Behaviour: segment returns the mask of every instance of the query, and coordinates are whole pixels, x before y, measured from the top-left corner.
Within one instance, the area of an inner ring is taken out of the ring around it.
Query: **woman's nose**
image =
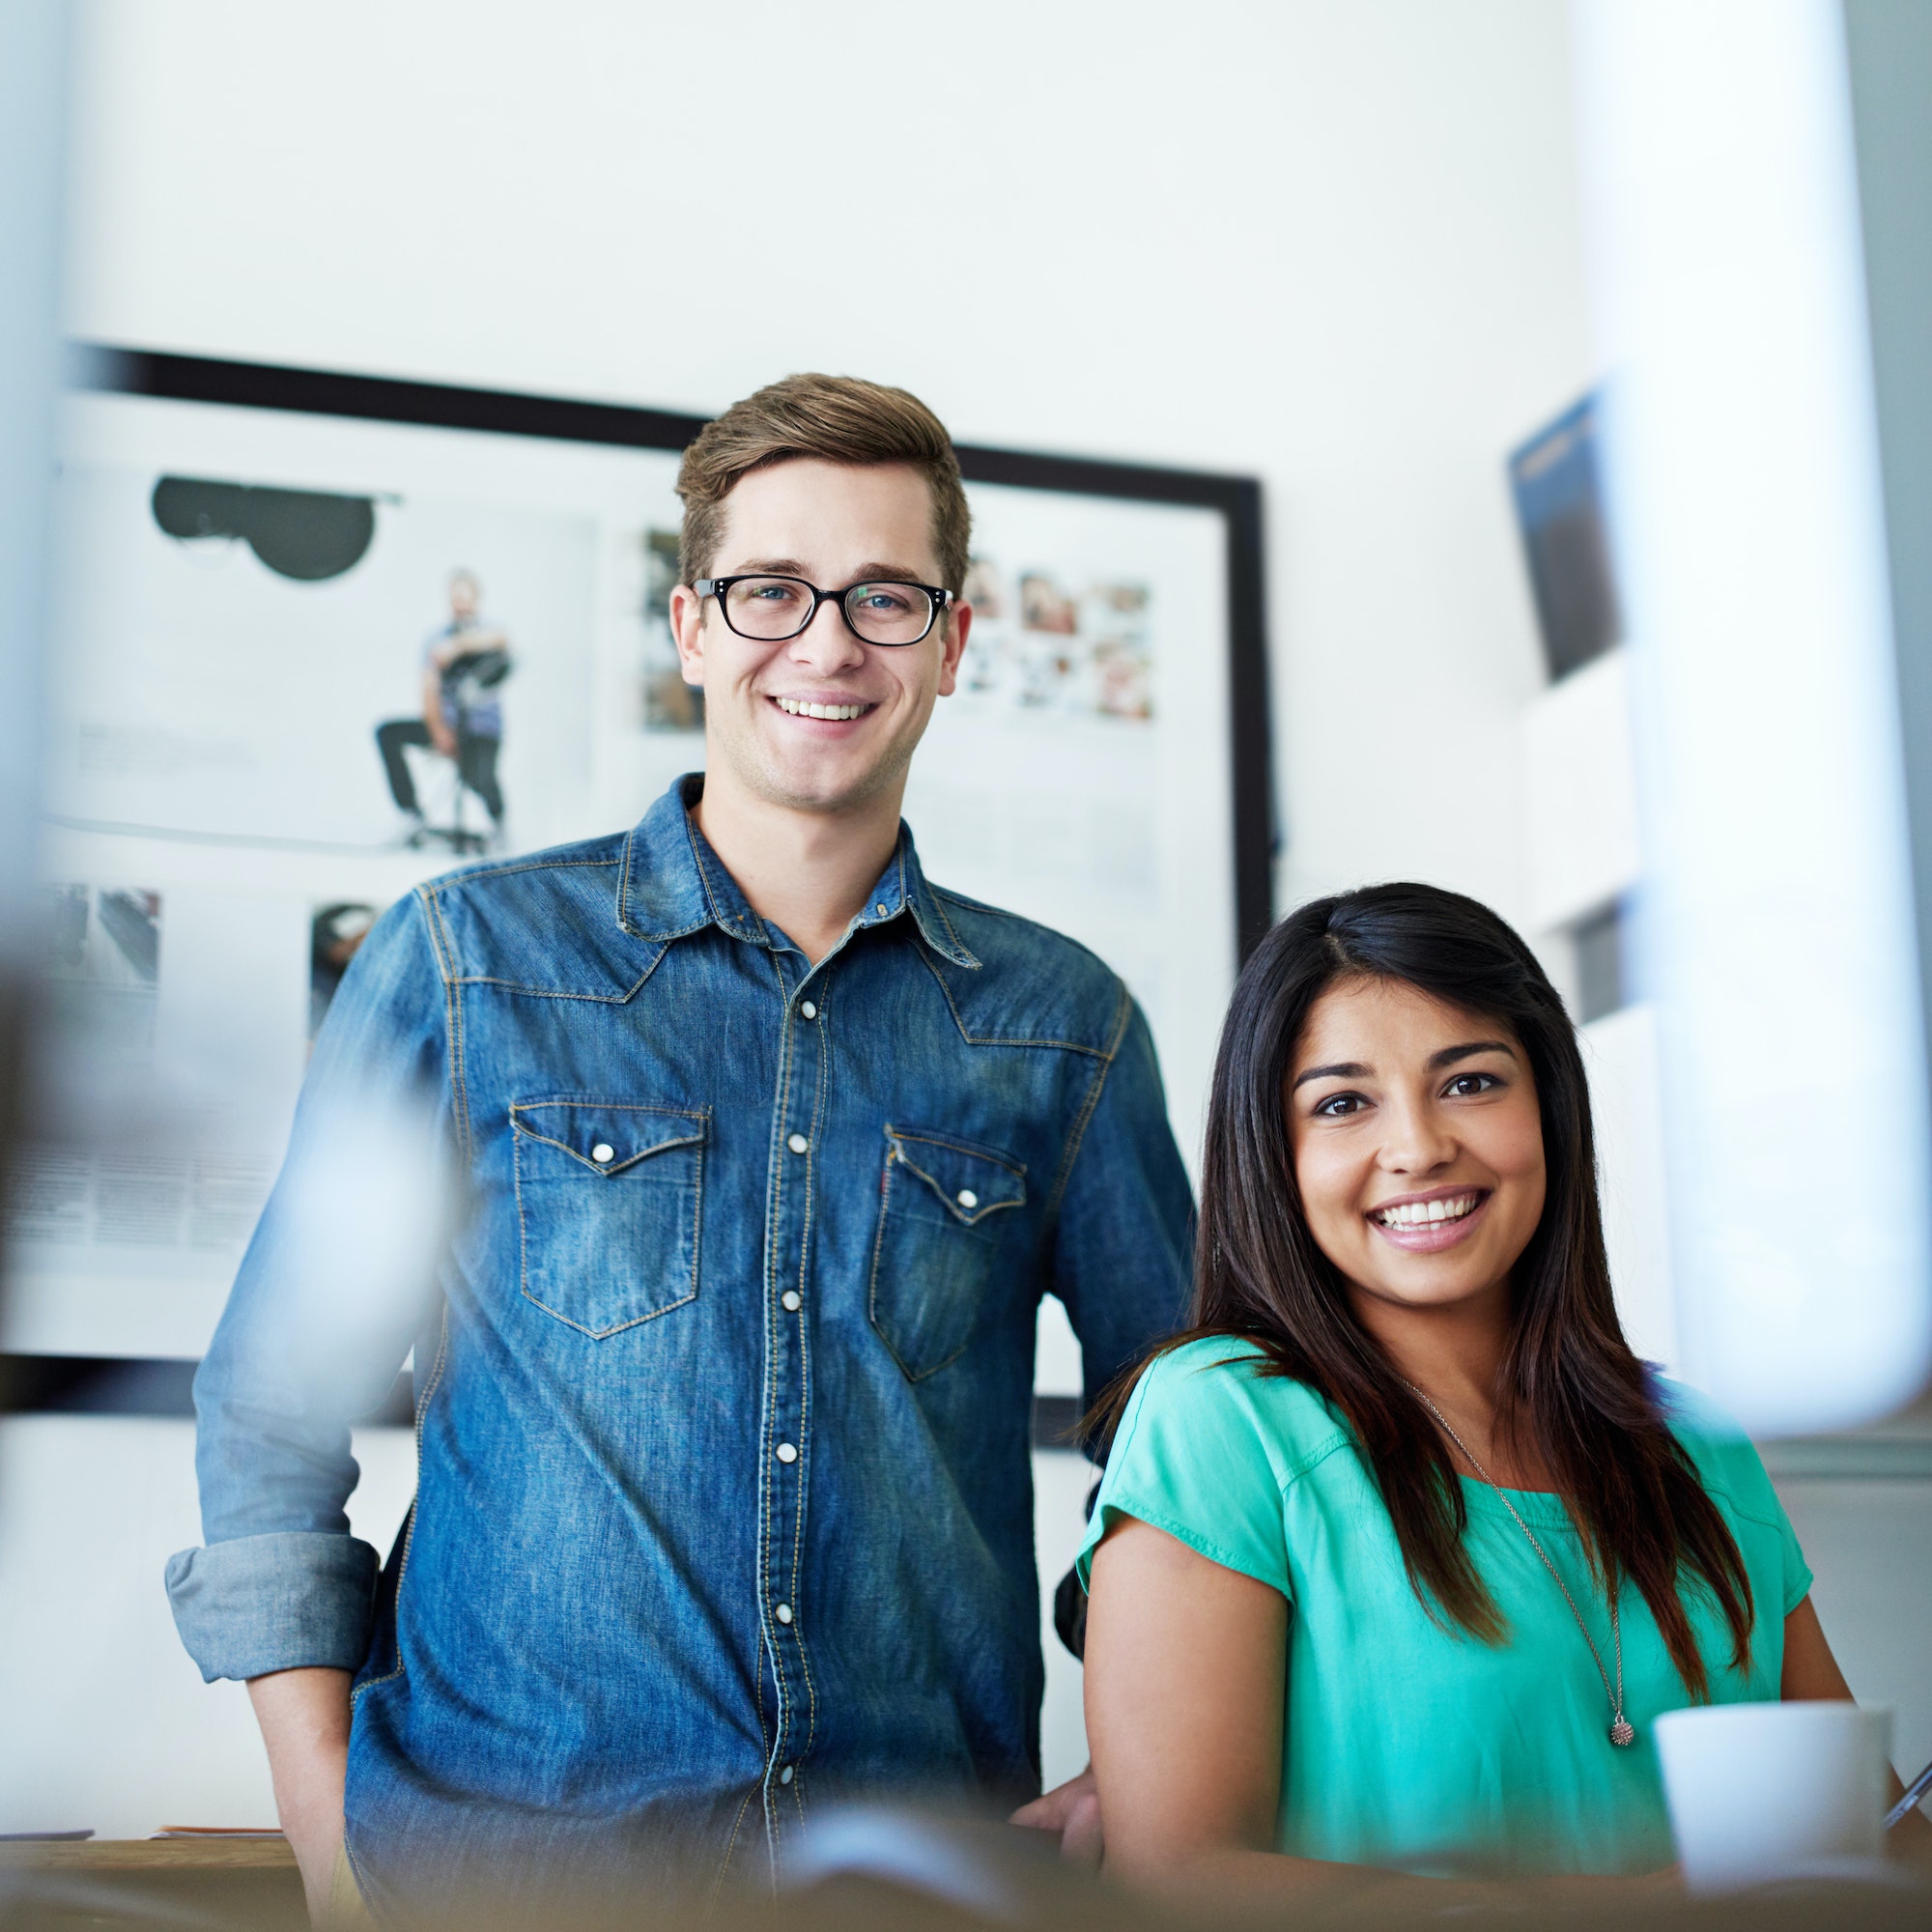
[[[1387,1129],[1378,1155],[1384,1171],[1412,1174],[1433,1171],[1454,1158],[1458,1143],[1434,1109],[1421,1105],[1385,1108],[1383,1117]]]

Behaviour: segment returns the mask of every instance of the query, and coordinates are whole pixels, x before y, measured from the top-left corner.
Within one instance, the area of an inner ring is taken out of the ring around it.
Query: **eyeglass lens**
[[[868,641],[887,645],[915,643],[927,633],[933,620],[933,600],[924,590],[914,584],[882,582],[851,585],[841,595],[845,612],[854,631]],[[810,621],[813,607],[811,587],[800,580],[779,577],[751,577],[732,582],[727,593],[724,612],[732,628],[744,636],[775,641],[798,635]]]

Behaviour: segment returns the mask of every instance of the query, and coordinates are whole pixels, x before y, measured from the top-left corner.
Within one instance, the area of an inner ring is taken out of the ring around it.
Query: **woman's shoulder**
[[[1084,1582],[1095,1548],[1119,1519],[1135,1519],[1172,1536],[1210,1560],[1289,1594],[1290,1570],[1284,1520],[1284,1503],[1297,1482],[1351,1439],[1325,1401],[1310,1386],[1281,1373],[1264,1348],[1237,1336],[1196,1337],[1156,1356],[1140,1377],[1113,1442],[1079,1564]]]
[[[1340,1415],[1313,1386],[1283,1372],[1264,1348],[1246,1337],[1210,1335],[1196,1338],[1157,1356],[1143,1374],[1122,1421],[1120,1447],[1136,1435],[1152,1435],[1185,1453],[1212,1458],[1236,1448],[1264,1455],[1282,1486],[1352,1439]]]
[[[1757,1449],[1741,1424],[1702,1390],[1666,1377],[1652,1376],[1652,1391],[1660,1410],[1693,1463],[1708,1492],[1742,1515],[1771,1521],[1782,1521],[1781,1508]]]

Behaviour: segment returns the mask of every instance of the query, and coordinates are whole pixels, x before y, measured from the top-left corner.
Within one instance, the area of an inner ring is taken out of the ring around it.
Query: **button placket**
[[[765,1278],[766,1318],[765,1446],[760,1534],[761,1624],[778,1698],[777,1723],[768,1740],[765,1819],[775,1840],[802,1799],[803,1785],[798,1779],[813,1732],[812,1688],[796,1606],[806,1517],[807,1415],[810,1336],[800,1315],[814,1218],[817,1159],[828,1076],[822,980],[816,1000],[800,998],[794,980],[784,1001],[778,1114],[773,1150]],[[775,1801],[783,1787],[792,1804],[781,1809]]]

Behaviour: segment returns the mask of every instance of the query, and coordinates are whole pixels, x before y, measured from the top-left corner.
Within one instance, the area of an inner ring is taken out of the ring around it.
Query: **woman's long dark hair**
[[[1268,932],[1241,973],[1220,1040],[1207,1126],[1191,1325],[1157,1353],[1208,1334],[1246,1340],[1266,1353],[1264,1372],[1298,1378],[1326,1399],[1351,1426],[1387,1506],[1412,1583],[1426,1606],[1487,1642],[1503,1641],[1507,1625],[1463,1545],[1467,1509],[1441,1432],[1353,1312],[1344,1278],[1315,1242],[1302,1207],[1290,1141],[1284,1085],[1314,1002],[1337,980],[1367,977],[1404,983],[1509,1029],[1529,1061],[1539,1104],[1547,1172],[1546,1208],[1512,1274],[1511,1333],[1497,1391],[1496,1428],[1502,1441],[1539,1453],[1580,1533],[1598,1583],[1608,1589],[1627,1577],[1643,1596],[1690,1696],[1706,1698],[1710,1681],[1680,1595],[1680,1578],[1703,1585],[1730,1629],[1733,1668],[1747,1667],[1753,1618],[1750,1586],[1737,1544],[1661,1412],[1644,1366],[1629,1349],[1616,1315],[1603,1237],[1586,1079],[1571,1020],[1533,953],[1500,917],[1473,899],[1423,884],[1386,884],[1315,900]],[[1145,1363],[1104,1397],[1096,1415],[1110,1434]]]

